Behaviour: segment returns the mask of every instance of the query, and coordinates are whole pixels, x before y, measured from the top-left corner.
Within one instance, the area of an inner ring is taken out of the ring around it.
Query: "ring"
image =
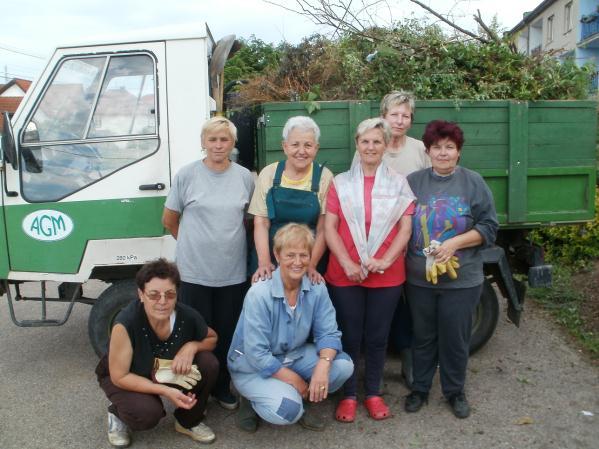
[[[321,386],[320,387],[321,390],[325,390],[327,388],[323,385]]]

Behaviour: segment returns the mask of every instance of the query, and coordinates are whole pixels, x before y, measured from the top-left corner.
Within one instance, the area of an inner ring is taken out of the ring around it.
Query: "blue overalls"
[[[311,191],[295,189],[281,186],[281,180],[285,165],[285,161],[280,161],[277,166],[272,186],[269,190],[266,197],[266,205],[270,222],[269,235],[269,245],[272,261],[275,261],[273,250],[273,241],[275,233],[284,225],[293,222],[308,225],[312,231],[316,233],[316,226],[321,213],[321,208],[318,196],[323,165],[316,163],[312,163]],[[327,266],[324,255],[318,265],[318,271],[323,273]],[[257,270],[257,257],[253,256],[251,263],[250,274]]]

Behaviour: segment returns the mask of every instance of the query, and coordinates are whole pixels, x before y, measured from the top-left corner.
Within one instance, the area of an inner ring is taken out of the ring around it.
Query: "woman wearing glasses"
[[[108,354],[103,357],[96,368],[99,383],[111,403],[108,409],[108,440],[115,447],[127,447],[131,441],[130,430],[146,430],[156,426],[165,413],[161,397],[167,398],[175,407],[175,430],[189,436],[196,441],[207,443],[214,441],[215,436],[212,430],[202,422],[209,394],[215,383],[219,367],[217,359],[211,352],[216,344],[216,333],[206,325],[202,316],[190,307],[177,303],[177,290],[180,280],[177,267],[163,258],[143,265],[136,277],[139,300],[131,303],[117,315],[112,329]]]
[[[239,403],[230,390],[230,376],[226,368],[226,356],[241,309],[244,296],[247,289],[247,243],[244,223],[245,211],[250,201],[254,187],[253,177],[247,169],[229,160],[238,133],[233,123],[222,117],[213,117],[202,126],[202,144],[207,156],[182,168],[174,178],[164,209],[163,223],[177,241],[176,262],[181,275],[180,301],[197,310],[219,335],[215,353],[222,367],[213,394],[221,406],[227,409],[235,409]]]

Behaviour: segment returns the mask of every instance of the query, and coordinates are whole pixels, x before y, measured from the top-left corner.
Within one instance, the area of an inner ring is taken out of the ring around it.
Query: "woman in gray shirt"
[[[241,309],[247,286],[247,246],[244,216],[254,189],[253,177],[247,169],[229,160],[229,156],[235,144],[237,131],[233,123],[222,117],[213,117],[202,126],[202,144],[207,153],[205,158],[183,167],[176,175],[166,201],[162,223],[177,240],[176,263],[181,274],[180,301],[195,308],[218,334],[218,341],[215,352],[221,368],[213,394],[223,408],[234,409],[239,403],[229,390],[230,378],[226,366],[226,356]]]
[[[410,304],[414,326],[414,378],[412,392],[406,399],[405,410],[416,413],[427,400],[434,374],[439,364],[442,390],[457,418],[468,418],[470,410],[464,391],[472,323],[472,314],[480,298],[484,277],[480,247],[494,243],[498,226],[492,194],[483,179],[479,174],[458,165],[464,139],[462,131],[455,123],[437,120],[427,124],[423,138],[426,150],[431,159],[432,167],[412,173],[407,179],[417,199],[415,212],[413,216],[412,236],[408,246],[406,295]]]

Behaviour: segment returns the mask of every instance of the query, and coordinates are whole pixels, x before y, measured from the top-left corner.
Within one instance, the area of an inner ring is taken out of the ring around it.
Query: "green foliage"
[[[321,100],[350,99],[378,99],[393,89],[409,89],[420,99],[470,99],[477,100],[500,99],[538,100],[551,99],[586,99],[591,73],[591,67],[579,67],[571,60],[561,63],[549,55],[531,57],[515,52],[509,42],[485,44],[475,41],[446,36],[438,26],[412,20],[398,24],[394,29],[373,28],[361,34],[345,35],[333,40],[320,36],[312,36],[296,46],[286,44],[279,47],[280,57],[277,64],[272,65],[241,90],[246,102],[287,100],[300,98],[318,86]]]
[[[528,295],[534,299],[553,314],[557,322],[565,327],[573,336],[577,338],[584,347],[589,350],[593,358],[599,357],[599,335],[595,332],[585,329],[585,324],[581,314],[581,304],[584,299],[581,294],[577,292],[572,280],[573,268],[563,265],[554,265],[553,276],[553,283],[552,288],[532,288],[528,290]]]
[[[269,67],[278,65],[280,56],[280,50],[276,48],[271,44],[268,44],[252,35],[248,40],[240,39],[242,46],[240,50],[230,59],[226,62],[225,69],[225,82],[247,79],[262,72]]]
[[[564,225],[539,229],[532,232],[533,240],[544,247],[549,260],[556,262],[577,265],[583,264],[588,261],[595,258],[599,258],[599,188],[596,188],[595,207],[596,213],[595,218],[592,222],[576,225]]]

